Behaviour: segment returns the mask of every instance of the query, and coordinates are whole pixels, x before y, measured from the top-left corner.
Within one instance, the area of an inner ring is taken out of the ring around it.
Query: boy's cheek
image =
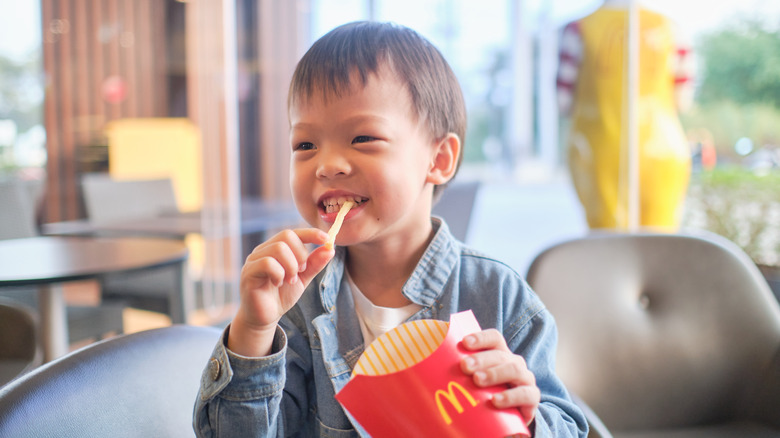
[[[323,229],[323,225],[319,219],[319,212],[316,205],[312,200],[312,193],[308,190],[304,190],[299,186],[293,183],[292,190],[293,200],[298,211],[302,218],[311,226],[316,228]]]

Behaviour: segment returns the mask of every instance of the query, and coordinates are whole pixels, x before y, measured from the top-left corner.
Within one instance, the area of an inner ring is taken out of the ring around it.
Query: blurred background
[[[16,179],[39,184],[40,191],[31,191],[38,225],[88,218],[82,183],[86,175],[106,175],[116,179],[172,178],[179,210],[204,210],[217,206],[227,212],[215,218],[203,218],[205,231],[188,239],[194,311],[191,323],[221,324],[231,316],[237,293],[237,275],[245,255],[273,229],[243,232],[242,200],[255,199],[283,204],[289,201],[286,102],[287,86],[296,62],[314,40],[341,23],[365,19],[397,22],[417,30],[437,46],[453,66],[465,94],[469,118],[464,163],[457,181],[479,181],[477,197],[462,212],[470,219],[464,239],[473,246],[502,259],[523,274],[533,254],[556,241],[589,229],[567,167],[566,140],[570,121],[559,112],[558,83],[564,26],[590,14],[604,2],[589,0],[301,0],[285,2],[245,0],[225,1],[173,0],[0,0],[0,180]],[[712,0],[706,3],[656,0],[638,3],[661,13],[677,24],[677,37],[690,48],[691,104],[678,115],[687,139],[691,170],[680,227],[711,230],[737,242],[772,279],[776,279],[780,250],[780,1]],[[125,332],[170,321],[153,313],[126,313]],[[68,300],[95,300],[94,283],[69,286]],[[208,232],[209,227],[228,226],[229,233]]]

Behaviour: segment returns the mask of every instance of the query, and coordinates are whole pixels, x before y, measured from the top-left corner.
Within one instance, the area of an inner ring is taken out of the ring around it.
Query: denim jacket
[[[353,367],[365,348],[350,292],[344,275],[345,248],[338,248],[335,257],[312,281],[300,300],[283,318],[274,340],[272,355],[260,358],[242,357],[226,349],[228,328],[215,349],[203,375],[194,413],[194,427],[198,436],[256,436],[347,437],[368,436],[345,412],[333,396],[349,381]],[[552,317],[521,276],[504,264],[468,248],[454,238],[443,221],[433,217],[435,235],[402,291],[406,298],[423,308],[409,319],[435,319],[448,321],[451,314],[471,309],[483,329],[495,328],[503,334],[510,349],[525,358],[541,392],[541,401],[532,428],[536,437],[570,437],[587,435],[587,424],[582,412],[573,404],[564,386],[554,372],[557,330]]]

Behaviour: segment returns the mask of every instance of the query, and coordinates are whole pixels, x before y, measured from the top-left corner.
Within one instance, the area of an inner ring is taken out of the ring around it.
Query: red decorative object
[[[115,75],[107,77],[103,82],[102,91],[104,100],[109,103],[116,104],[121,103],[126,98],[127,92],[127,88],[126,81],[120,76]]]

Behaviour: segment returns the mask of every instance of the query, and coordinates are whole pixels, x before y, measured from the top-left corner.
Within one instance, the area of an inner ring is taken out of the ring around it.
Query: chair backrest
[[[458,239],[465,242],[468,236],[469,227],[477,196],[480,185],[480,181],[452,181],[443,191],[440,198],[434,205],[432,212],[435,215],[444,218],[452,234]]]
[[[6,239],[30,237],[37,235],[35,220],[35,201],[31,198],[30,193],[23,182],[13,179],[0,181],[0,223],[0,240]]]
[[[40,367],[21,377],[0,390],[0,437],[193,437],[192,414],[202,372],[221,332],[214,328],[181,325],[156,329],[120,336],[96,343]]]
[[[0,298],[0,386],[1,386],[41,364],[42,356],[39,346],[38,339],[37,319],[33,310],[24,305],[8,299]]]
[[[559,330],[557,369],[564,382],[592,408],[611,431],[666,428],[709,424],[743,415],[746,407],[762,403],[750,399],[780,353],[780,308],[755,265],[736,245],[716,235],[620,234],[592,234],[557,244],[539,254],[530,265],[527,280],[555,317]]]
[[[107,175],[99,174],[85,174],[81,180],[87,214],[90,221],[97,223],[102,223],[125,220],[142,217],[153,217],[164,213],[177,211],[177,204],[172,180],[168,178],[141,180],[115,180]]]

